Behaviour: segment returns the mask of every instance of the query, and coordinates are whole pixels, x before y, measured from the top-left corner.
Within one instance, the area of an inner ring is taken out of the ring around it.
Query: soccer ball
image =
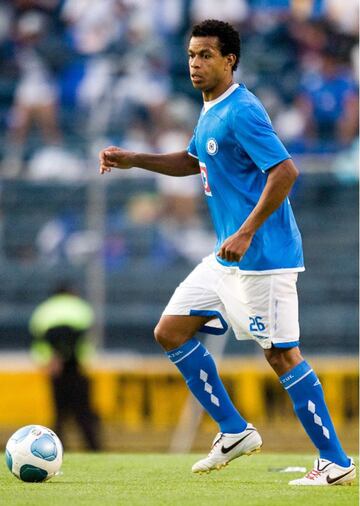
[[[6,446],[6,462],[9,469],[16,477],[26,482],[40,482],[48,480],[59,472],[62,463],[63,455],[63,449],[61,441],[53,431],[41,425],[28,425],[17,430],[9,439]]]

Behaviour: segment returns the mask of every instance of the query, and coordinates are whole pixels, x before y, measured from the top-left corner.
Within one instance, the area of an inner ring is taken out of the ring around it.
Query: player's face
[[[190,76],[193,86],[205,92],[211,92],[222,88],[232,77],[232,69],[235,59],[234,55],[229,55],[223,56],[220,50],[218,37],[191,37],[188,50]]]

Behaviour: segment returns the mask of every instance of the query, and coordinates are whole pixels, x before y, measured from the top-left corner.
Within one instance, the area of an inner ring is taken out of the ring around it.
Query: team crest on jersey
[[[205,165],[206,164],[200,163],[200,172],[204,188],[205,194],[208,196],[212,196],[212,194],[209,183],[207,169]]]
[[[206,149],[208,154],[213,156],[214,155],[218,152],[218,146],[217,141],[213,138],[209,138],[206,144]]]

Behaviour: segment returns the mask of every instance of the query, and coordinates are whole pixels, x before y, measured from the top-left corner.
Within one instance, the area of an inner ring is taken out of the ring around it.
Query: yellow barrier
[[[161,359],[148,359],[138,364],[114,367],[108,370],[95,368],[89,371],[92,382],[92,400],[103,421],[114,422],[125,429],[137,431],[145,425],[158,429],[169,429],[176,424],[189,391],[177,370]],[[279,383],[274,373],[262,362],[255,360],[223,360],[221,370],[221,376],[234,402],[245,417],[257,424],[267,420],[288,419],[293,416],[291,402]],[[32,423],[38,423],[51,426],[53,419],[50,386],[45,374],[36,370],[0,370],[0,427],[19,426]],[[335,425],[340,426],[346,421],[358,417],[358,371],[356,361],[337,362],[322,360],[316,366]],[[209,420],[205,418],[203,424],[209,424]]]
[[[52,405],[50,387],[46,377],[42,374],[36,371],[32,372],[0,371],[0,425],[5,427],[27,425],[25,424],[36,423],[45,425],[49,424],[52,419]]]

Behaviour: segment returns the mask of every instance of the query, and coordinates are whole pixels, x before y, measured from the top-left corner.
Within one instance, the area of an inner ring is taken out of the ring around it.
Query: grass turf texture
[[[280,473],[271,469],[292,466],[303,466],[308,469],[312,468],[314,456],[293,454],[262,454],[250,457],[243,457],[234,461],[225,469],[202,475],[194,475],[189,471],[199,455],[129,454],[90,454],[66,453],[62,470],[63,474],[45,483],[24,483],[18,480],[6,469],[4,456],[0,474],[0,504],[15,506],[96,506],[154,506],[170,505],[175,506],[225,506],[239,505],[254,506],[302,506],[306,504],[316,504],[316,506],[354,506],[358,504],[358,481],[351,486],[311,487],[289,487],[288,480],[300,477],[304,473]]]

